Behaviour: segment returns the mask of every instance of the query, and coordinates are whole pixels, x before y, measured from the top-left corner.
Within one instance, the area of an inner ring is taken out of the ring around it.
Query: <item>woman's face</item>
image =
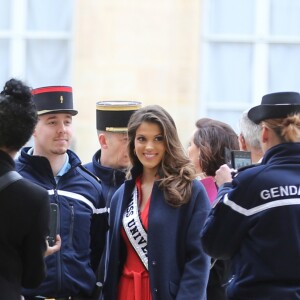
[[[199,163],[200,150],[194,143],[194,135],[197,130],[196,128],[190,138],[190,139],[187,151],[188,151],[188,155],[196,170],[197,175],[202,173],[202,170]]]
[[[142,122],[140,126],[137,129],[134,142],[135,149],[135,153],[142,165],[143,165],[144,171],[146,170],[154,173],[154,176],[157,172],[158,166],[159,166],[163,158],[166,151],[165,142],[163,134],[158,124],[154,123],[146,122]]]

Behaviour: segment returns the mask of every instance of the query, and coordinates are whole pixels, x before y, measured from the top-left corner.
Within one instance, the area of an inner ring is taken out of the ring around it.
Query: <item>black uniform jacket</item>
[[[49,211],[49,207],[48,194],[46,190],[24,179],[17,181],[0,191],[0,300],[20,300],[21,286],[29,288],[37,287],[45,277],[44,257],[44,253],[46,249],[46,237],[48,233]],[[0,150],[0,176],[15,169],[14,161],[9,155]]]

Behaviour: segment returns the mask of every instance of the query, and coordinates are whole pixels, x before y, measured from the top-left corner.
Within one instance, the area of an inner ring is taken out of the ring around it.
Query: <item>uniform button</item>
[[[156,288],[154,288],[154,292],[157,293],[158,291],[158,289]]]
[[[155,266],[156,266],[157,262],[156,261],[152,261],[152,265]]]

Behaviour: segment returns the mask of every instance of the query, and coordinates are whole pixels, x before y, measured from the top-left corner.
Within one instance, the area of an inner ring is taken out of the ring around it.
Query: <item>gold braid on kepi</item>
[[[101,131],[116,132],[122,133],[123,132],[127,132],[127,128],[129,120],[132,114],[141,107],[141,102],[137,101],[130,101],[114,100],[112,101],[100,101],[96,103],[96,122],[97,130]]]

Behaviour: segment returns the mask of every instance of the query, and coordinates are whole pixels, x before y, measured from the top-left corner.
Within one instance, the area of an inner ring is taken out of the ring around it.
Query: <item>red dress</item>
[[[138,256],[131,244],[127,236],[123,227],[122,226],[121,233],[122,237],[126,245],[127,255],[122,274],[120,278],[118,289],[118,300],[152,300],[150,288],[149,274],[147,270]],[[148,226],[148,217],[150,202],[150,198],[145,205],[144,209],[140,213],[140,218],[144,228],[147,232]],[[138,195],[141,195],[141,184],[138,178],[136,182],[138,190]],[[141,199],[139,196],[139,201]]]

